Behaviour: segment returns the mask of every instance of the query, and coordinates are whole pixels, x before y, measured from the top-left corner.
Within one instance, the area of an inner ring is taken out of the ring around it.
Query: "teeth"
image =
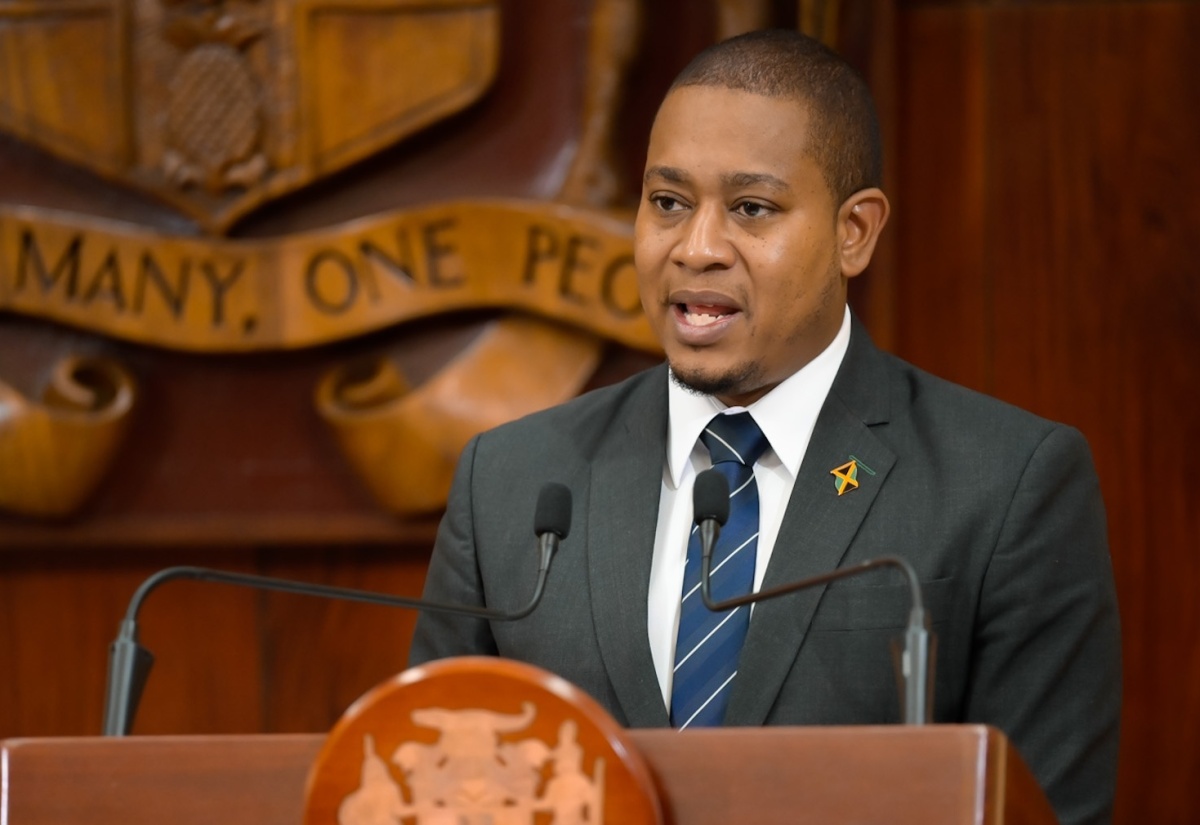
[[[721,316],[698,313],[690,313],[685,313],[685,318],[690,325],[699,326],[707,326],[717,322]]]

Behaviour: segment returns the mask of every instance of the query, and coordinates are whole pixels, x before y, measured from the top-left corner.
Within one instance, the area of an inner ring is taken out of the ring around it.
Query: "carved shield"
[[[175,205],[214,235],[261,203],[292,191],[374,153],[477,100],[496,76],[500,18],[495,0],[64,0],[52,3],[24,2],[0,4],[0,129],[109,178],[145,190]]]

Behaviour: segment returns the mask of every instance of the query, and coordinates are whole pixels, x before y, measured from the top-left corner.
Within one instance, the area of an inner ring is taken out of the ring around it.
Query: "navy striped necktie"
[[[693,528],[687,551],[680,618],[675,657],[670,719],[676,728],[722,725],[749,619],[750,606],[742,606],[731,611],[713,612],[705,608],[699,591],[700,569],[700,532]],[[769,445],[766,438],[748,412],[716,415],[700,437],[709,450],[714,468],[724,475],[730,488],[730,515],[713,552],[711,584],[713,599],[720,600],[750,592],[753,587],[759,527],[759,495],[753,472],[754,463]]]

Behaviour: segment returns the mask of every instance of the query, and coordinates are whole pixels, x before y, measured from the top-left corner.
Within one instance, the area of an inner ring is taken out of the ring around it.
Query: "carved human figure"
[[[399,788],[391,778],[387,764],[376,754],[373,737],[366,733],[363,743],[364,757],[359,788],[344,798],[338,808],[337,825],[394,825],[408,812]]]
[[[577,727],[574,721],[566,720],[560,725],[558,743],[553,752],[554,775],[548,782],[543,798],[545,808],[552,812],[554,825],[593,825],[603,820],[601,787],[603,764],[602,760],[597,762],[597,778],[590,780],[583,770],[583,751],[577,740]]]

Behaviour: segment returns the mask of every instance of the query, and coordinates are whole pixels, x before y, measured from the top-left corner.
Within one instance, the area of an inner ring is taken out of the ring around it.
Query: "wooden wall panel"
[[[155,657],[132,731],[136,734],[151,734],[186,729],[190,732],[238,732],[263,728],[264,708],[260,698],[264,679],[261,665],[264,643],[258,615],[262,594],[200,582],[174,581],[164,584],[147,598],[139,616],[141,642]],[[172,560],[168,566],[190,563],[240,572],[256,572],[251,558],[209,550],[178,561]],[[152,556],[131,561],[126,579],[134,587],[164,564]],[[118,633],[115,625],[108,631],[109,643]]]
[[[368,689],[406,668],[408,652],[417,613],[405,609],[323,600],[271,593],[264,603],[264,729],[279,732],[327,731],[352,703]],[[427,547],[391,547],[343,547],[305,553],[265,551],[261,568],[268,575],[419,598],[422,590],[427,560]],[[530,553],[534,552],[531,527]]]
[[[906,91],[901,186],[901,299],[897,306],[898,353],[937,373],[1081,428],[1092,445],[1109,513],[1110,541],[1123,624],[1125,694],[1116,822],[1194,822],[1196,785],[1200,778],[1200,614],[1194,595],[1200,583],[1200,512],[1190,474],[1200,429],[1193,398],[1200,381],[1200,167],[1193,156],[1200,143],[1200,119],[1194,89],[1194,56],[1200,45],[1200,4],[1183,3],[953,4],[908,6],[900,26]]]
[[[990,296],[983,242],[985,230],[984,168],[986,164],[984,102],[981,92],[987,17],[982,8],[967,6],[926,10],[901,16],[899,26],[899,134],[897,152],[887,161],[895,167],[896,188],[891,194],[894,220],[884,231],[895,234],[899,258],[893,320],[894,350],[925,369],[979,390],[987,387],[991,354],[986,311]]]
[[[1121,811],[1131,821],[1169,821],[1200,775],[1200,611],[1193,593],[1200,582],[1200,519],[1189,468],[1200,434],[1194,399],[1200,380],[1200,294],[1195,273],[1200,257],[1200,166],[1190,157],[1200,142],[1200,117],[1189,72],[1200,37],[1200,6],[1193,4],[1064,8],[997,15],[993,50],[1006,61],[1013,80],[995,86],[994,118],[1009,127],[992,142],[993,215],[1027,214],[1025,221],[994,221],[991,248],[997,283],[996,336],[1007,357],[997,360],[996,392],[1082,428],[1093,446],[1106,496],[1126,641],[1126,691]]]
[[[98,571],[93,565],[62,557],[55,563],[40,559],[35,563],[18,563],[6,558],[0,583],[0,709],[0,737],[39,734],[44,731],[71,730],[97,734],[101,729],[103,694],[95,688],[104,682],[107,646],[116,631],[116,624],[97,617],[119,617],[123,610],[118,593],[125,576]],[[94,621],[80,621],[81,616],[92,616]]]
[[[245,570],[245,561],[212,552],[173,557],[169,562],[150,554],[131,554],[103,547],[97,551],[49,550],[36,555],[6,553],[0,582],[0,636],[4,678],[0,680],[0,736],[98,734],[102,729],[108,651],[136,587],[153,572],[169,564],[199,563]],[[142,643],[157,656],[135,732],[219,730],[238,732],[262,728],[260,702],[242,702],[233,697],[258,693],[260,638],[256,632],[253,602],[184,582],[151,595],[141,613]]]
[[[178,580],[162,585],[146,598],[138,618],[141,643],[156,657],[132,731],[136,734],[307,732],[327,730],[352,703],[369,688],[405,668],[416,613],[409,610],[258,591],[231,585]],[[108,651],[135,590],[147,577],[169,565],[187,564],[415,597],[421,593],[427,556],[426,546],[387,546],[249,549],[193,548],[185,552],[47,551],[35,557],[7,555],[0,581],[0,648],[5,678],[0,679],[0,737],[99,734],[102,724]]]

